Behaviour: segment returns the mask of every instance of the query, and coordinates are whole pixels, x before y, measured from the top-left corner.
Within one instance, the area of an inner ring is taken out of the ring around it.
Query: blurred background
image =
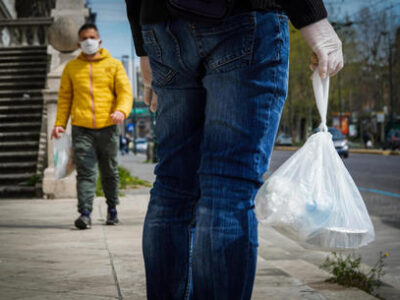
[[[47,194],[56,196],[59,188],[52,174],[52,142],[47,136],[53,125],[56,112],[57,96],[61,74],[66,62],[79,54],[77,32],[82,23],[91,22],[97,25],[105,48],[123,62],[133,87],[135,100],[131,113],[121,128],[121,155],[144,153],[147,161],[155,162],[157,141],[154,135],[155,115],[149,111],[143,101],[143,87],[138,58],[135,53],[124,0],[0,0],[0,194],[26,196]],[[390,150],[393,154],[400,153],[400,108],[399,104],[400,90],[400,0],[324,0],[331,21],[343,43],[345,66],[342,71],[331,79],[328,115],[328,123],[338,153],[345,158],[354,150],[365,148],[372,150]],[[311,51],[298,32],[290,24],[290,73],[288,94],[276,140],[276,145],[299,146],[316,130],[320,122],[312,90],[309,66]]]
[[[400,137],[399,98],[400,22],[400,1],[358,0],[324,0],[328,11],[329,19],[343,43],[345,66],[341,72],[331,79],[331,83],[328,114],[328,124],[340,130],[352,143],[354,148],[365,146],[363,140],[368,134],[372,144],[368,147],[390,147],[392,140]],[[282,118],[280,130],[289,134],[293,137],[294,143],[302,142],[318,124],[319,118],[314,102],[312,89],[309,79],[310,72],[304,65],[309,61],[310,51],[297,31],[291,27],[290,77],[289,84],[289,92]]]
[[[103,45],[116,58],[123,62],[132,84],[135,100],[131,113],[121,128],[119,163],[135,177],[153,182],[157,142],[154,132],[155,116],[143,103],[143,83],[127,17],[124,0],[0,0],[0,199],[20,198],[30,201],[1,201],[3,214],[1,220],[3,254],[19,253],[7,247],[18,228],[30,235],[28,228],[39,231],[31,237],[47,237],[49,230],[44,224],[50,224],[43,213],[48,212],[62,202],[54,201],[50,206],[46,201],[31,212],[35,217],[25,218],[22,213],[30,213],[30,206],[39,203],[30,199],[76,198],[76,173],[57,181],[54,171],[53,142],[50,138],[57,110],[58,92],[61,74],[67,62],[79,54],[77,32],[83,23],[92,22],[98,26]],[[391,286],[386,285],[385,299],[400,299],[400,201],[400,104],[400,0],[324,0],[330,20],[342,41],[345,63],[343,70],[331,79],[328,115],[328,125],[336,148],[359,190],[374,222],[377,241],[359,252],[366,263],[373,267],[380,252],[390,253],[385,269]],[[266,178],[283,164],[316,129],[320,122],[313,94],[309,66],[311,51],[294,28],[290,25],[290,73],[288,95],[282,116],[275,148]],[[27,261],[18,259],[10,264],[10,272],[18,272],[15,261],[21,261],[21,268],[25,268]],[[61,210],[52,220],[57,224],[61,215],[65,218],[65,209]],[[46,274],[56,266],[49,260],[50,265],[43,268]],[[6,278],[18,281],[22,275],[10,276],[3,272]],[[128,195],[136,195],[141,191],[123,190]],[[62,279],[58,282],[75,282],[66,279],[62,268]],[[41,242],[31,243],[47,247],[48,240]],[[27,277],[29,284],[40,276]],[[32,218],[37,218],[37,225],[31,226]],[[50,285],[38,283],[39,290]],[[42,252],[34,247],[33,255]],[[52,251],[42,250],[43,257]],[[20,248],[26,249],[28,242]],[[143,195],[148,196],[147,188]],[[52,234],[58,237],[59,231]]]
[[[352,148],[400,148],[400,108],[398,103],[399,95],[399,77],[400,7],[400,0],[324,0],[331,21],[343,43],[345,68],[331,80],[330,99],[328,118],[329,125],[338,129],[349,142]],[[308,64],[311,51],[302,39],[298,31],[290,26],[291,43],[290,62],[290,75],[288,97],[283,113],[277,142],[281,143],[283,137],[283,144],[301,145],[319,124],[319,116],[317,111],[309,78],[310,72]],[[91,0],[85,2],[97,16],[96,20],[103,38],[105,47],[110,49],[112,54],[126,62],[132,60],[132,70],[133,83],[138,99],[138,106],[133,111],[132,118],[141,118],[144,112],[141,99],[143,93],[141,79],[131,40],[126,38],[131,34],[125,14],[125,4],[123,0]],[[146,131],[151,129],[150,122],[146,122]],[[149,119],[151,115],[144,115]]]

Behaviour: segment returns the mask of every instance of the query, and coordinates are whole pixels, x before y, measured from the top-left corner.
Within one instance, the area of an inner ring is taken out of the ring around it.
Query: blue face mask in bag
[[[217,23],[222,21],[230,15],[235,5],[235,0],[168,0],[168,7],[171,12],[176,16],[195,21],[205,22],[212,23]]]

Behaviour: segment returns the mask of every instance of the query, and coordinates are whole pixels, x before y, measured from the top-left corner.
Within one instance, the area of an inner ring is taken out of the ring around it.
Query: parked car
[[[135,141],[136,145],[136,148],[137,152],[142,153],[146,153],[147,151],[148,144],[146,138],[137,138]]]
[[[400,149],[400,130],[398,129],[391,129],[386,136],[385,141],[383,145],[383,148],[384,150],[389,149],[393,150]]]
[[[282,133],[277,136],[276,139],[275,143],[278,145],[282,145],[291,146],[293,143],[292,137],[290,135]]]
[[[331,133],[333,142],[336,150],[341,157],[344,158],[348,158],[349,154],[349,148],[348,141],[345,136],[341,133],[341,131],[334,127],[328,127],[328,131]],[[313,134],[319,131],[321,129],[317,128],[313,130]]]

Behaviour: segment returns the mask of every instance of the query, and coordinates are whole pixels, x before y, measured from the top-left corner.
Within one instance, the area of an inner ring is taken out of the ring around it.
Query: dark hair
[[[83,25],[82,25],[79,30],[78,32],[78,36],[80,36],[81,32],[88,29],[93,29],[97,31],[98,33],[98,29],[96,25],[92,23],[87,23]]]

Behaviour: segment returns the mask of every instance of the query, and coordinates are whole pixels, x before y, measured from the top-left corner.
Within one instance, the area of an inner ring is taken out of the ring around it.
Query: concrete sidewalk
[[[387,155],[396,155],[396,156],[400,155],[400,150],[392,150],[374,149],[370,149],[358,148],[360,149],[354,148],[350,148],[349,151],[350,153],[365,154]],[[274,149],[276,151],[296,151],[301,148],[298,146],[275,146]]]
[[[93,216],[93,226],[91,230],[81,231],[74,229],[73,224],[76,200],[5,200],[0,202],[0,299],[28,299],[32,300],[57,299],[145,299],[145,287],[144,268],[141,249],[142,226],[149,195],[145,194],[128,195],[122,198],[119,208],[121,224],[114,226],[104,226],[106,207],[103,198],[96,198]],[[260,226],[260,242],[257,275],[252,300],[338,299],[343,300],[352,299],[369,300],[374,298],[359,290],[346,288],[324,282],[330,275],[316,267],[324,258],[325,254],[318,252],[311,252],[303,249],[268,227]]]

